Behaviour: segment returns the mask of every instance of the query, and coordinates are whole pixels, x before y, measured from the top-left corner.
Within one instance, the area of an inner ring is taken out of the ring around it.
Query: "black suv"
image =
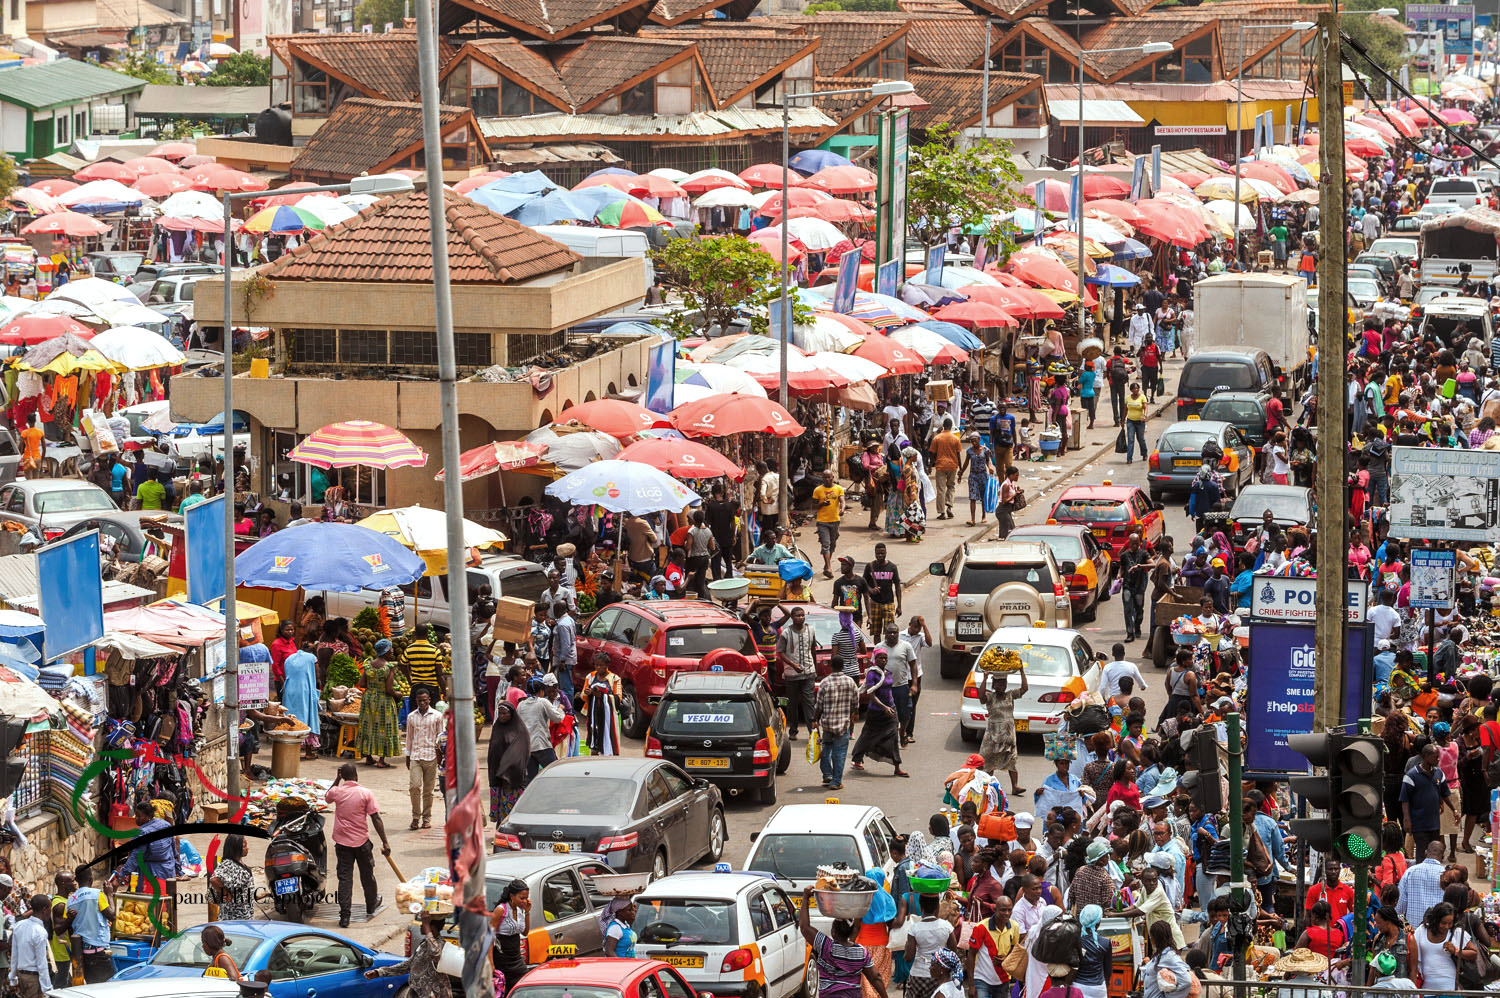
[[[1253,391],[1249,392],[1230,391],[1214,393],[1203,405],[1200,411],[1200,418],[1204,421],[1221,421],[1230,423],[1239,429],[1248,444],[1258,452],[1267,442],[1266,426],[1267,422],[1267,407],[1273,395],[1265,391]]]
[[[776,802],[776,776],[789,768],[793,749],[788,743],[785,720],[762,677],[754,673],[714,672],[681,672],[672,676],[652,719],[646,741],[645,756],[667,760],[733,794],[755,789],[762,804]]]

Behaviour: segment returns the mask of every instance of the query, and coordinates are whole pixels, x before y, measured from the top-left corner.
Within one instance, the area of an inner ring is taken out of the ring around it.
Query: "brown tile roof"
[[[647,74],[693,50],[692,42],[661,38],[637,38],[621,36],[591,37],[557,62],[558,72],[580,111],[587,110],[590,105],[633,80]]]
[[[421,105],[417,103],[379,101],[366,98],[351,98],[341,103],[310,138],[292,164],[292,172],[297,175],[347,179],[369,172],[377,172],[385,164],[423,141]],[[440,106],[441,122],[445,134],[455,124],[467,118],[472,124],[472,113],[465,107]]]
[[[873,98],[867,94],[846,94],[832,97],[819,97],[812,100],[813,105],[836,121],[841,122],[858,114],[862,109],[877,103],[879,99]],[[836,89],[850,89],[869,86],[879,82],[876,78],[834,77],[817,76],[814,81],[815,88],[820,91]],[[793,107],[807,102],[794,102]]]
[[[537,91],[549,99],[561,109],[571,111],[577,104],[555,67],[536,50],[513,38],[493,38],[468,41],[459,54],[473,52],[497,66],[516,82]]]
[[[260,275],[273,280],[292,280],[427,283],[433,279],[428,195],[424,188],[378,202],[348,221],[332,227],[260,270]],[[559,243],[445,188],[443,192],[447,225],[450,280],[460,284],[517,284],[572,267],[580,258]]]
[[[819,36],[820,44],[815,54],[816,70],[820,75],[835,76],[857,69],[860,63],[905,34],[910,26],[907,18],[888,15],[863,15],[851,12],[840,12],[811,16],[778,17],[770,19],[771,23],[800,25],[809,35]]]
[[[1205,28],[1213,26],[1216,19],[1210,7],[1196,8],[1175,8],[1169,12],[1155,12],[1126,17],[1112,17],[1085,32],[1083,39],[1085,49],[1136,47],[1154,41],[1178,45]],[[1089,57],[1088,67],[1095,78],[1110,79],[1144,60],[1174,58],[1170,53],[1147,57],[1138,51],[1124,51]]]
[[[965,13],[956,15],[944,14],[910,14],[910,28],[907,39],[908,57],[911,63],[944,68],[966,69],[982,65],[985,54],[986,19],[976,15]],[[997,49],[1005,28],[995,27],[988,32],[991,53]]]
[[[957,128],[967,127],[982,120],[981,106],[984,99],[983,70],[914,68],[908,72],[908,81],[930,106],[912,111],[911,122],[914,128],[929,128],[941,123],[950,123]],[[1006,105],[1012,97],[1041,84],[1041,78],[1034,74],[992,71],[989,75],[989,102],[991,110]]]
[[[1283,26],[1295,21],[1315,21],[1322,6],[1292,4],[1269,6],[1263,3],[1243,3],[1238,0],[1225,0],[1214,5],[1214,13],[1218,16],[1220,40],[1225,66],[1225,76],[1232,78],[1240,67],[1235,64],[1251,65],[1265,52],[1287,40],[1294,32]]]
[[[695,43],[720,107],[734,103],[749,90],[772,80],[791,65],[814,51],[819,43],[818,38],[786,31],[762,30],[747,25],[733,29],[716,27],[663,29],[648,31],[647,36],[691,41]]]
[[[528,36],[555,41],[578,33],[586,28],[612,20],[623,20],[632,29],[648,14],[655,0],[454,0],[454,6],[464,8],[484,20],[509,27]],[[459,12],[452,10],[440,16],[443,31],[452,30]]]
[[[650,12],[649,21],[665,26],[673,26],[698,18],[704,17],[714,11],[722,11],[731,21],[742,22],[753,10],[760,0],[657,0]]]
[[[399,101],[418,99],[420,88],[417,71],[417,52],[414,32],[400,30],[385,34],[301,34],[286,39],[291,52],[349,82],[367,96]]]

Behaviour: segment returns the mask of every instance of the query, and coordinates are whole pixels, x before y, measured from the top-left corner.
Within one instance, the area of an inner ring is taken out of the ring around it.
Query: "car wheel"
[[[939,665],[941,678],[946,679],[962,678],[966,670],[965,656],[955,652],[951,652],[945,649],[940,649],[940,658]]]
[[[789,743],[783,743],[780,748],[775,771],[778,775],[786,773],[790,766],[793,754],[790,750]]]
[[[777,789],[774,774],[769,783],[758,790],[758,799],[760,803],[769,805],[775,803],[777,799]]]
[[[670,872],[665,849],[659,849],[653,858],[651,869],[651,877],[653,881],[661,879],[667,876]]]
[[[816,961],[809,958],[806,963],[804,984],[801,992],[802,998],[817,998],[819,987],[819,976]]]
[[[960,733],[961,741],[967,743],[976,743],[980,741],[981,736],[978,730],[972,729],[960,724]]]
[[[620,710],[622,731],[627,737],[639,739],[645,735],[647,727],[647,721],[636,696],[633,686],[626,684],[622,690],[621,705]]]
[[[1084,610],[1080,610],[1077,615],[1078,621],[1093,621],[1097,619],[1098,605],[1103,597],[1097,594],[1095,600]]]
[[[708,861],[717,862],[722,855],[727,835],[724,817],[722,811],[716,808],[713,812],[711,819],[709,833],[709,846]]]

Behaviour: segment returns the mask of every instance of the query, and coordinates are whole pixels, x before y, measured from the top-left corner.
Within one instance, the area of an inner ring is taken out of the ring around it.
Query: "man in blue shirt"
[[[110,925],[114,917],[111,893],[92,885],[93,874],[90,867],[80,866],[75,875],[78,886],[68,898],[66,931],[80,937],[81,961],[85,982],[91,984],[111,980],[116,970],[111,949]]]
[[[49,937],[47,922],[51,901],[46,894],[35,894],[29,902],[30,917],[19,919],[13,931],[11,943],[11,961],[8,981],[22,998],[40,998],[51,990],[52,984],[49,968]]]
[[[1248,609],[1251,602],[1251,587],[1253,583],[1253,569],[1254,557],[1242,552],[1236,558],[1238,572],[1229,588],[1232,609],[1236,611]]]
[[[1427,844],[1440,838],[1441,809],[1444,805],[1457,817],[1446,778],[1438,766],[1440,751],[1435,742],[1428,742],[1422,749],[1419,763],[1407,769],[1402,781],[1400,796],[1404,819],[1403,824],[1413,835],[1417,855],[1425,855]]]
[[[1246,795],[1245,806],[1254,812],[1254,829],[1273,861],[1272,870],[1256,880],[1263,907],[1273,908],[1276,880],[1279,869],[1290,869],[1285,848],[1283,833],[1277,821],[1270,815],[1259,809],[1265,797],[1259,790],[1252,790]]]
[[[1214,897],[1215,887],[1213,877],[1208,874],[1208,860],[1214,844],[1217,839],[1217,826],[1213,816],[1204,812],[1196,800],[1189,804],[1188,814],[1190,822],[1191,846],[1196,872],[1196,885],[1199,900]]]
[[[179,857],[177,841],[175,835],[157,839],[131,851],[116,875],[122,878],[141,869],[143,855],[145,872],[160,881],[173,881],[179,876]],[[142,801],[136,804],[134,811],[138,830],[142,836],[171,827],[169,822],[156,816],[156,810],[150,801]],[[169,883],[167,889],[172,890]]]

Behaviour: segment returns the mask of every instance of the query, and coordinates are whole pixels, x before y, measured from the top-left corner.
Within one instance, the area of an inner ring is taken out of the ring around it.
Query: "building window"
[[[10,14],[9,19],[13,22],[19,21],[21,16],[20,0],[11,0],[10,5]]]
[[[1208,82],[1214,79],[1214,65],[1213,42],[1211,36],[1204,37],[1189,43],[1182,50],[1182,78],[1184,82]]]
[[[907,61],[905,37],[893,41],[875,56],[860,66],[853,75],[859,78],[872,78],[894,80],[904,80],[906,75]]]
[[[288,359],[293,364],[332,364],[338,362],[337,341],[336,331],[331,329],[293,329],[286,332]]]
[[[271,64],[271,105],[276,106],[290,102],[290,76],[287,66],[278,56],[273,53]]]
[[[340,363],[368,365],[385,365],[387,361],[387,333],[383,330],[357,330],[345,329],[338,332],[338,354]]]
[[[396,366],[437,366],[436,335],[430,331],[393,331],[389,334],[390,346],[389,363]]]
[[[655,113],[655,101],[654,97],[655,83],[654,79],[648,79],[622,93],[619,98],[620,104],[619,113],[624,114],[650,115]]]
[[[492,365],[492,337],[486,333],[456,333],[455,338],[456,365],[460,368],[482,368]]]
[[[299,60],[295,60],[293,66],[293,113],[321,114],[329,111],[328,94],[328,78],[324,72]]]
[[[73,130],[75,137],[81,138],[85,138],[90,134],[87,126],[88,114],[87,110],[78,112],[74,116]]]
[[[71,119],[66,110],[61,110],[54,115],[54,146],[61,147],[68,145],[71,141],[70,123]]]
[[[1019,126],[1035,126],[1041,123],[1040,109],[1041,101],[1041,90],[1033,90],[1018,97],[1014,105],[1014,116],[1015,124]]]

